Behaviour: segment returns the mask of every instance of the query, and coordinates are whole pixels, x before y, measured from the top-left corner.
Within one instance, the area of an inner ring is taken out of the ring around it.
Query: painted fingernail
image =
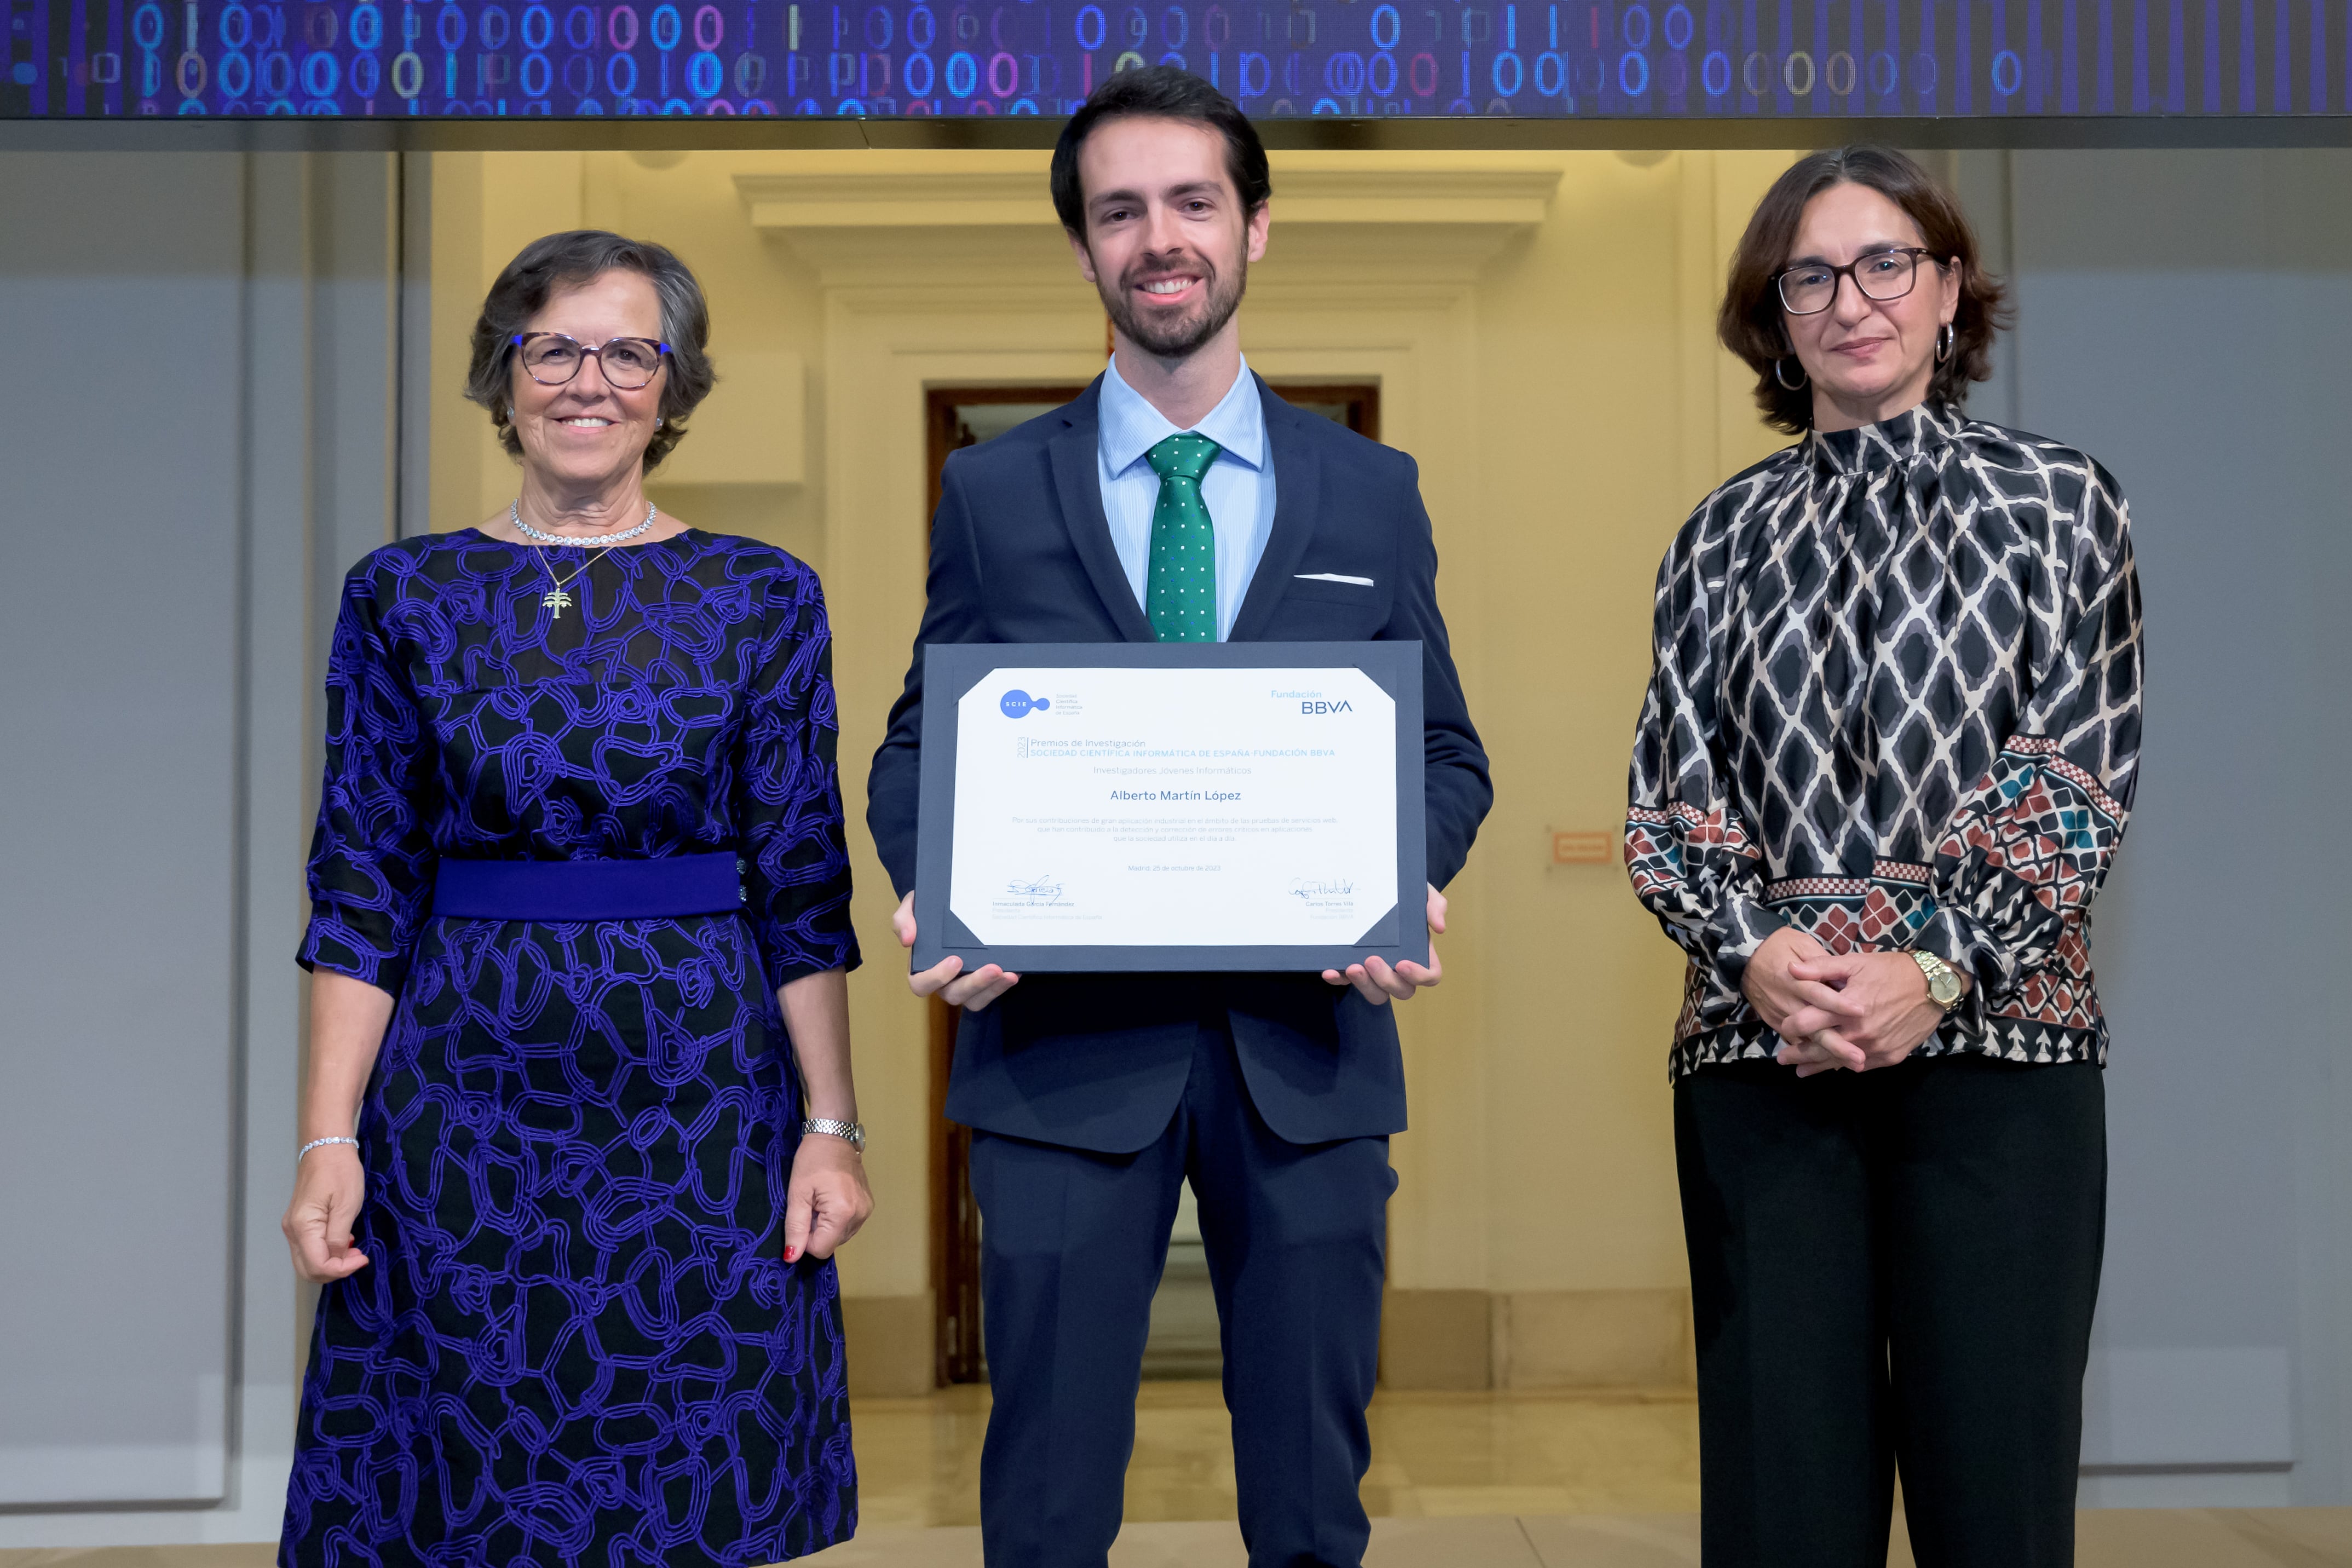
[[[784,1259],[788,1262],[796,1261],[799,1256],[799,1248],[788,1245],[784,1250]]]

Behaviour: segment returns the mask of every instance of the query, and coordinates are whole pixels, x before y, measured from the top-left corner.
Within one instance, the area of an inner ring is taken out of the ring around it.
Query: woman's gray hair
[[[485,300],[472,336],[472,354],[465,389],[467,397],[488,409],[505,450],[519,457],[522,447],[512,424],[510,404],[512,341],[562,288],[585,284],[614,269],[646,277],[658,299],[662,338],[669,350],[659,405],[661,421],[644,454],[643,468],[649,471],[660,463],[686,435],[685,419],[710,391],[717,378],[708,353],[709,311],[702,291],[691,271],[666,247],[603,231],[577,230],[550,235],[530,243],[502,270]]]

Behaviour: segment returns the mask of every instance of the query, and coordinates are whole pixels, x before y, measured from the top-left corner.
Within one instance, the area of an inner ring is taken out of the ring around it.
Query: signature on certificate
[[[1289,890],[1294,896],[1311,901],[1321,900],[1351,898],[1355,891],[1353,882],[1345,879],[1322,880],[1297,878],[1292,880]]]
[[[1016,879],[1007,884],[1007,894],[1011,899],[1028,902],[1049,903],[1058,899],[1063,891],[1062,884],[1051,880],[1049,876],[1041,876],[1034,878]]]

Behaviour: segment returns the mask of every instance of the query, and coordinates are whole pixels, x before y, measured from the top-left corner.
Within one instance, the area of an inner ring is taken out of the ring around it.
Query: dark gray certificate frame
[[[966,973],[992,962],[1013,973],[1321,972],[1379,956],[1389,963],[1429,963],[1426,902],[1415,884],[1427,884],[1422,643],[1416,640],[1355,643],[992,644],[926,646],[915,912],[919,934],[909,961],[913,971],[929,968],[951,955],[962,958]],[[1129,946],[983,942],[948,910],[961,699],[994,671],[1010,668],[1063,668],[1355,669],[1381,688],[1395,701],[1398,903],[1370,924],[1368,940],[1388,928],[1393,938],[1345,943]]]

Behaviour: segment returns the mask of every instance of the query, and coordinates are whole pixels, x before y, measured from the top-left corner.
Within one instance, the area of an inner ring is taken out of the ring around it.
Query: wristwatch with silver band
[[[1912,950],[1909,954],[1926,976],[1929,998],[1948,1015],[1961,999],[1964,990],[1958,973],[1940,958],[1931,953]]]
[[[849,1142],[861,1155],[866,1140],[862,1123],[819,1118],[805,1120],[801,1126],[803,1134],[822,1134],[840,1138]]]

